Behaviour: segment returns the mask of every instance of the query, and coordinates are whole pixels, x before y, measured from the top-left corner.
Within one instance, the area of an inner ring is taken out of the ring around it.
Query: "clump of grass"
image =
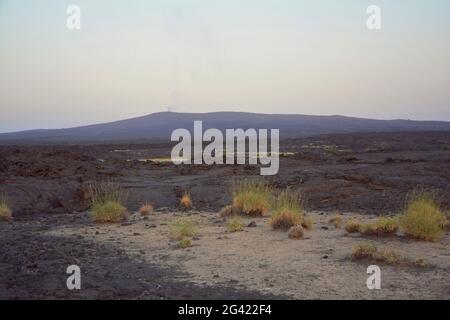
[[[270,224],[273,229],[281,229],[286,230],[293,226],[298,225],[302,223],[303,213],[302,197],[300,193],[296,192],[286,189],[279,194],[274,203],[273,208],[273,212],[271,217]]]
[[[111,201],[108,201],[104,203],[95,203],[91,208],[91,216],[94,221],[100,223],[117,223],[123,221],[127,215],[127,211],[125,207],[120,203]]]
[[[427,193],[416,193],[413,194],[400,218],[400,224],[406,235],[420,240],[431,241],[437,241],[444,235],[444,227],[447,222],[447,219],[441,210],[433,194]]]
[[[337,229],[341,228],[343,223],[342,216],[340,214],[336,214],[334,217],[329,220],[329,223],[333,224],[336,229]]]
[[[301,223],[301,215],[297,212],[288,209],[284,209],[286,210],[279,211],[273,214],[271,218],[270,223],[271,227],[274,229],[288,230],[289,228],[293,226],[298,225]]]
[[[346,224],[345,228],[348,233],[355,233],[360,232],[361,228],[361,224],[359,220],[355,218],[351,218],[353,219],[348,220]]]
[[[0,196],[0,221],[10,221],[13,219],[12,214],[12,212],[9,206],[8,202],[6,198],[2,196]]]
[[[149,203],[145,203],[147,204],[142,205],[139,210],[139,214],[143,216],[147,216],[154,212],[154,207]]]
[[[96,182],[88,186],[88,192],[91,202],[90,213],[93,221],[101,223],[109,223],[107,222],[115,223],[123,221],[127,215],[127,211],[123,204],[126,201],[127,193],[115,183],[111,181],[104,181],[102,182]]]
[[[233,232],[239,232],[244,230],[244,225],[238,217],[234,217],[228,220],[230,221],[227,222],[227,226],[230,231]]]
[[[368,260],[372,261],[381,262],[391,265],[397,265],[406,261],[404,257],[392,250],[387,248],[379,249],[374,245],[366,243],[356,245],[353,249],[352,256],[352,260]]]
[[[428,262],[424,259],[422,258],[418,258],[420,259],[416,259],[414,263],[417,266],[422,267],[426,267],[428,266]]]
[[[192,244],[191,239],[187,238],[183,238],[178,241],[178,247],[184,249],[192,246]]]
[[[365,223],[367,224],[362,224],[360,227],[360,233],[366,235],[376,235],[376,231],[375,226],[374,224]]]
[[[292,239],[299,239],[303,238],[303,233],[304,235],[303,228],[301,225],[296,225],[291,227],[290,228],[288,232],[288,237]]]
[[[354,247],[352,253],[352,259],[356,260],[363,259],[372,258],[377,251],[378,250],[376,246],[372,244],[368,243],[362,243],[355,246]]]
[[[360,229],[360,232],[365,235],[373,235],[381,237],[386,236],[392,235],[396,233],[398,229],[398,220],[394,218],[379,218],[375,223],[362,225]]]
[[[117,202],[122,204],[125,203],[128,195],[126,191],[124,190],[118,185],[111,180],[104,180],[106,181],[95,182],[88,185],[87,190],[89,198],[92,204],[104,203],[109,202]]]
[[[195,222],[191,219],[187,218],[178,218],[173,221],[170,225],[171,230],[172,238],[179,241],[185,238],[194,237],[197,233],[197,226]]]
[[[304,215],[301,219],[301,225],[304,229],[308,230],[312,230],[314,223],[314,219],[310,217],[305,217]]]
[[[185,192],[181,198],[180,200],[180,204],[182,208],[187,210],[192,208],[192,202],[190,194],[187,192]]]
[[[377,232],[377,235],[389,235],[394,234],[397,232],[398,228],[398,219],[394,218],[390,218],[388,217],[386,218],[381,218],[377,220],[375,224]]]
[[[271,206],[271,191],[269,187],[263,182],[245,180],[234,184],[233,189],[232,195],[233,199],[233,207],[240,211],[243,215],[258,216],[262,216],[267,213]]]
[[[220,210],[219,215],[222,217],[227,217],[236,215],[240,214],[240,210],[235,207],[232,205],[227,205]]]

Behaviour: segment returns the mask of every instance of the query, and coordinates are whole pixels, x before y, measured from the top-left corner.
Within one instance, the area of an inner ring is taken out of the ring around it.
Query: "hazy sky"
[[[186,112],[203,112],[228,110],[271,113],[334,114],[386,119],[397,118],[450,120],[450,0],[309,0],[58,0],[0,0],[0,132],[34,128],[55,128],[115,120],[167,110]],[[372,32],[366,28],[367,8],[372,3],[382,8],[382,30]],[[81,30],[73,31],[66,29],[67,8],[71,4],[79,5],[82,13]]]

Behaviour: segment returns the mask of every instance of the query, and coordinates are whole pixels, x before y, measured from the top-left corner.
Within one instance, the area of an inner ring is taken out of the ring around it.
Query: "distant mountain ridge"
[[[450,122],[437,121],[385,120],[378,120],[339,116],[316,116],[296,114],[267,114],[236,112],[190,113],[159,112],[140,117],[106,123],[62,129],[46,129],[32,130],[0,134],[0,143],[7,144],[17,142],[45,143],[127,141],[142,140],[162,140],[169,141],[172,131],[178,128],[183,128],[193,131],[193,121],[198,120],[203,121],[203,129],[216,128],[221,130],[238,128],[273,129],[280,129],[280,138],[292,138],[331,133],[382,132],[427,131],[450,131]]]

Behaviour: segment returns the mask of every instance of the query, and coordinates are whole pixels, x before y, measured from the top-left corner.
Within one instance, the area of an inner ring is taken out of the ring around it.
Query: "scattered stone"
[[[321,229],[326,230],[330,229],[326,226],[322,226]]]
[[[247,226],[247,227],[252,228],[257,227],[257,225],[255,221],[251,221]]]

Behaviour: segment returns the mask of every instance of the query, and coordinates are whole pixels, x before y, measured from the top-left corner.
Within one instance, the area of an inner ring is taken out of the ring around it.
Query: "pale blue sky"
[[[333,114],[385,119],[398,118],[450,120],[450,0],[341,0],[163,0],[0,0],[0,132],[34,128],[55,128],[115,120],[171,109],[182,112],[203,112],[228,110],[272,113]],[[82,13],[82,30],[69,32],[66,27],[66,7],[71,4],[80,5]],[[366,8],[373,3],[382,8],[382,31],[369,31],[366,27]]]

